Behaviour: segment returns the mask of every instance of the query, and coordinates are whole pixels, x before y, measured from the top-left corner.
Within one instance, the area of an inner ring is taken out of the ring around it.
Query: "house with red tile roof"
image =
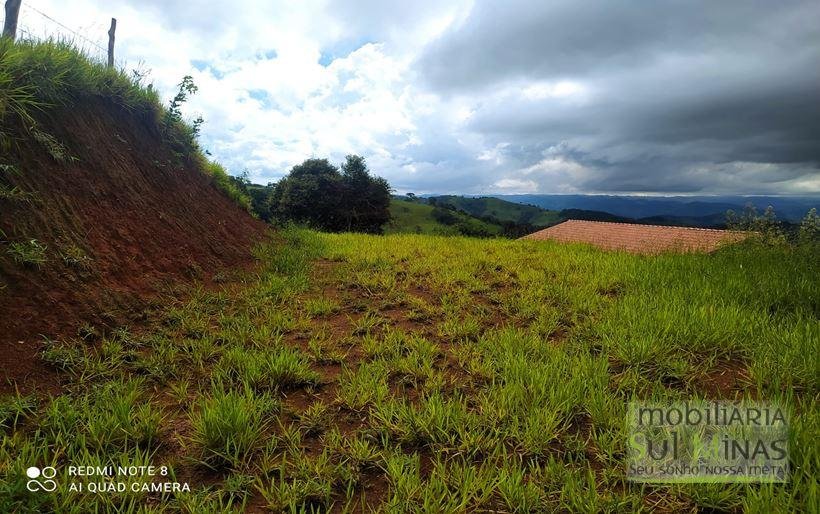
[[[682,227],[574,220],[569,220],[528,235],[521,239],[542,240],[552,240],[561,242],[586,243],[608,250],[620,250],[634,253],[651,254],[666,252],[711,252],[725,244],[737,242],[747,237],[746,233],[736,231]]]

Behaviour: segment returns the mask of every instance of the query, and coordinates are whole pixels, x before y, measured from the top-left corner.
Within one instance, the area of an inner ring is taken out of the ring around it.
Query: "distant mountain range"
[[[558,212],[558,215],[561,221],[569,219],[625,223],[632,223],[654,225],[678,226],[691,227],[726,229],[726,217],[725,213],[716,213],[711,215],[701,216],[684,216],[662,215],[652,216],[640,218],[633,218],[611,214],[607,212],[590,210],[576,209],[565,209]]]
[[[569,219],[626,223],[711,228],[726,228],[726,213],[729,209],[740,213],[750,203],[761,212],[771,204],[779,219],[784,222],[783,229],[793,230],[807,212],[820,203],[817,198],[807,197],[654,197],[563,195],[506,195],[497,197],[461,196],[449,195],[422,197],[410,195],[393,197],[391,204],[392,221],[384,228],[387,233],[406,232],[446,235],[492,236],[519,237]]]
[[[540,207],[548,210],[559,211],[573,209],[585,211],[596,211],[643,222],[650,223],[654,219],[660,224],[673,224],[676,220],[684,224],[700,226],[712,226],[723,221],[727,210],[742,211],[745,205],[751,204],[761,211],[771,204],[780,220],[798,222],[812,208],[820,208],[820,196],[682,196],[655,197],[637,196],[579,195],[492,195],[493,197],[512,202]]]

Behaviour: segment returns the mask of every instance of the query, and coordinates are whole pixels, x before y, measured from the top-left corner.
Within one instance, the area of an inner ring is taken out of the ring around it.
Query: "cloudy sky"
[[[201,90],[185,109],[186,115],[205,117],[203,145],[235,174],[246,168],[255,182],[274,181],[307,157],[328,157],[339,163],[347,152],[365,155],[372,170],[388,179],[397,190],[431,193],[530,193],[819,194],[820,188],[820,4],[817,0],[768,2],[732,1],[586,1],[560,0],[340,1],[24,0],[20,24],[31,32],[65,31],[33,10],[38,10],[104,46],[109,18],[118,17],[117,58],[129,68],[150,69],[150,79],[168,99],[183,76],[190,73]]]

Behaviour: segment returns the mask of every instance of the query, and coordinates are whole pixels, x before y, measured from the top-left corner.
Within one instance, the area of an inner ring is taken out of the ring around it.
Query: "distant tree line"
[[[434,219],[443,225],[452,227],[461,235],[472,237],[492,237],[496,235],[488,231],[486,227],[477,223],[471,218],[463,216],[458,216],[456,210],[448,207],[452,206],[435,206],[431,214]]]
[[[233,179],[251,198],[254,211],[263,220],[276,223],[292,222],[307,225],[320,230],[335,232],[347,231],[373,233],[381,233],[382,226],[390,220],[390,185],[385,179],[371,174],[363,157],[349,154],[339,168],[324,159],[311,158],[292,168],[288,175],[277,182],[262,186],[251,184],[246,174]]]
[[[760,239],[768,244],[794,244],[802,246],[820,246],[820,218],[815,207],[809,210],[800,223],[790,223],[778,219],[772,206],[768,206],[761,214],[753,204],[747,204],[742,212],[737,213],[730,209],[726,214],[727,226],[730,230],[739,230],[757,233]]]

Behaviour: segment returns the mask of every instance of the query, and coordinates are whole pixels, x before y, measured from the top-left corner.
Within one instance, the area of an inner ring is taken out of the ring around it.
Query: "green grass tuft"
[[[310,368],[307,357],[297,350],[288,348],[283,348],[259,350],[248,350],[240,348],[231,348],[226,351],[214,369],[213,378],[221,383],[231,383],[247,385],[255,390],[286,390],[305,385],[318,383],[319,375]]]
[[[7,249],[7,253],[12,256],[13,260],[17,263],[26,266],[40,268],[47,260],[46,256],[47,246],[35,239],[22,242],[16,242],[10,243]]]
[[[190,417],[193,433],[191,441],[198,450],[201,461],[209,466],[215,467],[230,466],[235,468],[241,465],[259,447],[268,424],[267,417],[277,409],[277,403],[267,394],[257,394],[250,390],[239,391],[231,390],[227,391],[217,388],[210,395],[202,399],[195,408]]]

